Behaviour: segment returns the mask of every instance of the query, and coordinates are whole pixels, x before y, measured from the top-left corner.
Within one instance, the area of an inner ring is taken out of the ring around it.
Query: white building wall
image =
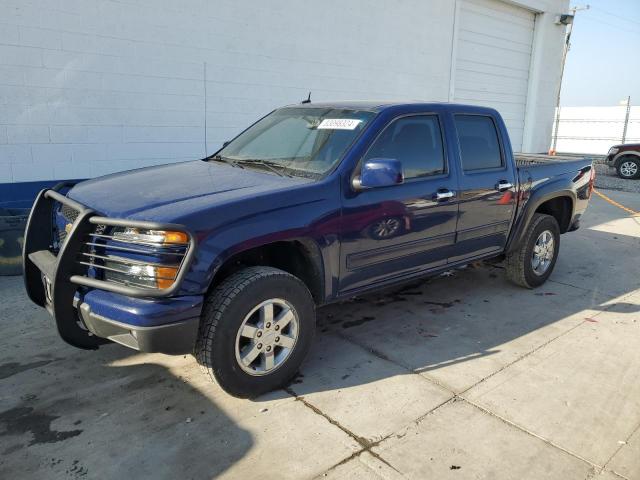
[[[121,0],[4,0],[0,5],[0,183],[91,177],[136,167],[196,158],[215,150],[222,142],[277,106],[299,102],[311,91],[313,100],[380,99],[447,101],[451,93],[450,79],[456,4],[455,0],[327,0],[320,2],[237,0]],[[535,66],[549,60],[543,79],[532,70],[524,147],[541,151],[547,148],[553,113],[548,112],[564,29],[548,23],[552,16],[566,8],[566,0],[525,0],[513,3],[544,12],[544,30],[536,36]]]
[[[569,6],[569,2],[561,1],[543,6],[544,10],[537,15],[535,29],[525,117],[525,127],[523,137],[523,152],[546,153],[550,141],[557,99],[557,91],[560,80],[560,75],[565,29],[555,24],[556,12],[566,12]]]

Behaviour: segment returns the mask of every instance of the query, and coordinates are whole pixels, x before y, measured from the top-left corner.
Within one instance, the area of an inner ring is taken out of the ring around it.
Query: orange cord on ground
[[[630,214],[632,216],[640,216],[640,212],[637,212],[624,206],[602,193],[595,189],[593,189],[593,193],[594,193],[606,201]]]

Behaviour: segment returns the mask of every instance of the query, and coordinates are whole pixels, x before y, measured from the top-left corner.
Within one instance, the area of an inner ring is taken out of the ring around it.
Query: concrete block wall
[[[447,100],[454,4],[450,0],[339,1],[314,2],[239,0],[182,0],[3,0],[0,4],[0,183],[84,178],[150,165],[198,158],[217,149],[225,141],[277,106],[299,102],[311,91],[313,100],[368,99],[410,99]]]
[[[444,101],[451,99],[451,88],[456,5],[466,0],[326,0],[322,2],[303,2],[292,0],[77,0],[0,0],[0,205],[4,204],[3,186],[30,183],[32,191],[39,182],[93,177],[124,170],[203,157],[275,107],[300,102],[311,91],[313,100],[403,100]],[[555,13],[566,10],[569,0],[511,0],[513,4],[538,12],[526,112],[524,151],[547,151],[550,136],[564,29],[553,24]]]

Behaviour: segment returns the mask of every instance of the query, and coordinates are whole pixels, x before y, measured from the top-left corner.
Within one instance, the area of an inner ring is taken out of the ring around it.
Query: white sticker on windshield
[[[361,120],[357,119],[325,119],[316,127],[319,129],[328,129],[349,130],[353,130],[360,124]]]

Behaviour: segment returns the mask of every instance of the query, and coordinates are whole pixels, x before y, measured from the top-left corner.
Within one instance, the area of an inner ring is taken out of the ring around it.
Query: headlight
[[[608,153],[608,155],[613,155],[618,153],[619,152],[619,148],[613,147],[611,147]]]
[[[175,280],[177,274],[178,268],[173,266],[165,266],[138,264],[131,264],[131,261],[125,258],[112,257],[105,261],[104,280],[111,281],[127,285],[158,289],[165,289],[171,287]]]
[[[165,290],[173,286],[190,246],[190,237],[185,231],[155,230],[131,227],[115,227],[110,232],[103,229],[95,231],[92,235],[97,240],[89,243],[89,250],[82,254],[87,259],[81,263],[93,268],[103,280],[134,287]]]
[[[186,233],[178,231],[150,230],[129,227],[124,228],[118,228],[113,233],[113,238],[118,241],[130,243],[153,244],[167,245],[184,244],[188,244],[188,237]]]

